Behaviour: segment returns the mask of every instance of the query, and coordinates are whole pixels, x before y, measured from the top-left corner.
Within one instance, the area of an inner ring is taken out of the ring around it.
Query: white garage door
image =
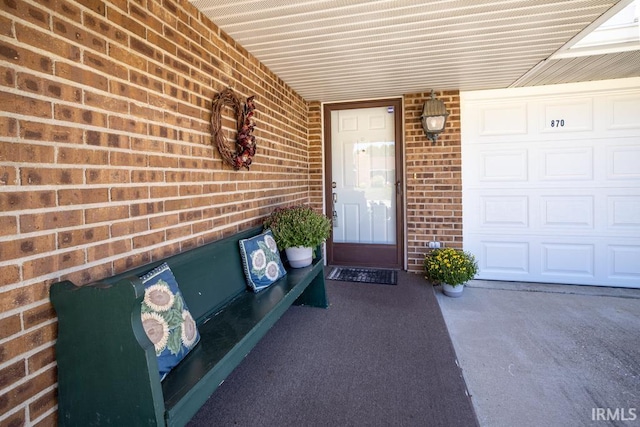
[[[467,92],[461,94],[463,189],[463,230],[464,248],[478,257],[480,271],[477,278],[499,280],[632,287],[640,288],[640,78],[612,81],[489,91]]]

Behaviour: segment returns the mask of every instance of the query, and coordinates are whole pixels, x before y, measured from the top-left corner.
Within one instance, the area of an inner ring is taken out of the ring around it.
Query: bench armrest
[[[164,403],[154,347],[143,330],[140,313],[144,287],[138,277],[130,277],[114,284],[96,283],[78,288],[70,281],[54,283],[50,290],[51,300],[58,316],[58,338],[56,344],[56,354],[59,371],[59,425],[164,425]]]

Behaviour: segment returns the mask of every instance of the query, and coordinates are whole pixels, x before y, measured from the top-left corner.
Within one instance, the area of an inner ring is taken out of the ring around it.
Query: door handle
[[[397,196],[401,196],[402,194],[402,183],[399,179],[395,184],[396,188],[396,194]]]
[[[333,192],[335,193],[332,193],[333,199],[333,203],[337,203],[338,199],[337,198],[337,193]]]

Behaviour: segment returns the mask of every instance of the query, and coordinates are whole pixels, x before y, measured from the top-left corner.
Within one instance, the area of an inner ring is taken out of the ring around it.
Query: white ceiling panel
[[[547,59],[587,28],[596,24],[631,1],[599,0],[550,1],[546,0],[462,1],[448,0],[433,1],[417,0],[308,0],[304,1],[262,0],[194,0],[193,4],[229,35],[307,100],[332,101],[393,96],[424,91],[433,88],[437,90],[472,90],[502,88],[515,85],[548,84],[572,76],[561,69],[564,61],[572,62],[576,59],[551,61]],[[627,62],[633,54],[610,60],[607,70],[602,59],[584,58],[575,79],[600,79],[598,70],[590,73],[581,70],[594,60],[604,79],[616,74],[615,65],[624,76],[640,74],[640,70]],[[538,75],[530,71],[534,68],[544,74]]]

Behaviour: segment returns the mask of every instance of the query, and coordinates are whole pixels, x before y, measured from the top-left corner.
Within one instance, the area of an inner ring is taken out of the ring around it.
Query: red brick
[[[0,136],[13,137],[18,136],[18,128],[17,123],[18,123],[16,119],[4,116],[0,116]],[[0,158],[4,157],[0,155]]]
[[[36,424],[34,424],[34,427],[57,427],[59,426],[58,419],[58,411],[54,411],[49,414],[43,418]]]
[[[146,253],[139,253],[137,254],[131,255],[124,258],[121,258],[115,261],[114,264],[115,270],[118,272],[126,271],[131,269],[151,262],[150,254]]]
[[[147,66],[147,60],[143,57],[136,55],[132,55],[128,48],[122,48],[114,45],[110,45],[109,52],[109,56],[116,61],[130,66],[131,68],[135,68],[146,72]]]
[[[31,309],[25,311],[23,314],[24,325],[25,329],[29,329],[37,325],[53,319],[57,316],[54,309],[50,302],[47,303]]]
[[[114,98],[113,96],[102,94],[97,93],[89,91],[84,91],[84,97],[85,105],[95,107],[97,107],[111,111],[120,113],[127,110],[128,106],[128,102],[123,100]]]
[[[35,0],[42,5],[48,10],[54,11],[66,17],[71,19],[76,22],[80,22],[81,18],[81,14],[80,9],[76,6],[64,0]]]
[[[104,16],[106,12],[106,8],[105,3],[101,0],[77,0],[79,4],[80,4],[86,7],[96,13],[100,15]]]
[[[33,373],[38,371],[55,362],[55,350],[54,346],[50,346],[38,352],[31,356],[27,360],[27,367],[29,373]]]
[[[46,33],[24,25],[17,23],[15,24],[17,40],[21,42],[52,53],[54,56],[64,58],[73,61],[79,61],[81,57],[81,52],[79,47],[73,45],[62,39],[50,35],[50,33]]]
[[[105,243],[94,246],[89,247],[87,250],[87,261],[91,262],[110,257],[126,253],[131,251],[131,243],[130,239],[126,239],[117,241]]]
[[[26,411],[22,410],[19,410],[3,420],[2,421],[2,425],[8,427],[20,427],[26,425]]]
[[[75,270],[73,272],[65,274],[60,277],[60,280],[68,280],[77,285],[80,286],[99,280],[105,277],[111,276],[114,274],[112,262],[106,262],[104,263],[87,269]]]
[[[165,215],[157,217],[153,217],[149,219],[150,228],[154,230],[158,229],[167,228],[176,225],[180,223],[180,214],[168,214],[170,215]]]
[[[141,187],[130,187],[124,188],[120,187],[116,188],[112,188],[110,191],[111,197],[111,201],[115,202],[119,201],[134,200],[138,200],[145,199],[149,198],[149,187],[139,186]]]
[[[28,381],[12,389],[0,397],[0,414],[3,414],[14,408],[49,387],[55,384],[56,380],[56,371],[54,367],[48,370]]]
[[[126,97],[130,99],[136,100],[140,102],[147,103],[148,101],[148,92],[145,90],[138,87],[121,82],[112,82],[110,89],[110,92],[115,95]]]
[[[150,198],[163,198],[174,197],[178,196],[178,186],[167,186],[157,187],[155,186],[150,188],[151,192],[150,193]]]
[[[21,168],[21,179],[22,185],[79,185],[83,184],[83,174],[81,169],[55,169],[33,168]]]
[[[87,130],[86,133],[86,143],[90,145],[96,146],[118,148],[125,148],[125,149],[130,147],[130,139],[128,136],[111,133],[92,131]],[[112,154],[117,154],[120,152],[113,152]]]
[[[46,208],[55,206],[55,191],[43,190],[45,191],[0,192],[0,211],[5,212],[17,210]]]
[[[54,17],[53,20],[53,32],[75,43],[80,44],[94,51],[105,53],[107,45],[105,40],[103,38],[96,36],[82,28],[64,20]]]
[[[129,171],[124,169],[106,169],[103,168],[99,169],[86,169],[86,181],[88,185],[95,184],[125,184],[130,181],[129,176]]]
[[[18,381],[26,376],[25,362],[22,360],[8,366],[0,371],[0,389],[3,389],[9,386]]]
[[[0,320],[0,339],[4,339],[13,335],[21,331],[22,330],[20,316],[19,314],[17,314],[1,319]]]
[[[106,127],[107,121],[107,116],[104,114],[93,110],[82,108],[78,108],[66,105],[56,104],[54,107],[54,117],[58,120],[84,124],[102,127]]]
[[[0,293],[0,307],[2,312],[6,312],[15,309],[20,308],[38,301],[43,300],[48,298],[48,288],[42,284],[36,284],[11,290],[6,292]],[[9,359],[2,359],[2,354],[0,351],[0,358],[2,362]]]
[[[165,153],[165,143],[161,141],[151,139],[133,138],[131,142],[131,148],[136,151],[147,152],[156,152]]]
[[[58,210],[53,212],[40,213],[36,214],[24,214],[20,216],[20,231],[23,233],[27,233],[42,230],[48,230],[58,228],[63,228],[82,225],[83,221],[83,210]]]
[[[137,234],[145,232],[149,230],[149,221],[146,219],[135,220],[125,221],[117,223],[111,225],[111,233],[112,237],[119,237]]]
[[[123,45],[128,45],[128,34],[122,29],[113,25],[105,20],[97,17],[89,13],[83,13],[83,23],[85,27],[101,34],[107,38]]]
[[[134,204],[130,205],[130,213],[131,217],[143,216],[163,212],[164,208],[164,202],[152,202],[148,203],[142,203]]]
[[[60,231],[57,235],[58,248],[67,248],[86,244],[107,239],[110,237],[109,232],[109,226],[96,226],[89,228],[77,229],[66,231]]]
[[[57,163],[64,164],[96,165],[108,165],[108,152],[101,150],[93,150],[65,147],[60,147],[58,151]]]
[[[121,219],[125,219],[129,217],[129,207],[125,205],[126,206],[117,206],[101,207],[90,209],[85,210],[85,223],[90,224],[99,222],[114,221]]]
[[[14,216],[0,216],[0,236],[4,236],[17,234],[17,218]]]
[[[179,168],[179,159],[174,156],[152,156],[147,157],[149,158],[149,166],[155,168],[164,168],[168,169],[173,168]],[[167,172],[167,181],[170,182],[175,181],[169,175],[176,174],[180,174],[182,180],[186,180],[190,172],[184,171],[179,172],[175,171],[176,172]]]
[[[8,16],[0,15],[0,34],[9,37],[13,37],[13,31],[12,22],[9,18]]]
[[[106,15],[109,21],[118,26],[122,28],[125,28],[129,31],[139,36],[144,39],[146,36],[146,29],[145,27],[128,16],[119,12],[119,11],[113,8],[109,7]]]
[[[157,231],[152,233],[141,236],[137,236],[133,237],[133,249],[137,250],[144,247],[155,245],[161,243],[166,240],[165,231]]]
[[[82,129],[71,127],[34,122],[24,121],[20,121],[20,137],[26,140],[30,140],[52,142],[60,142],[81,144],[83,141],[83,133]],[[38,156],[31,156],[32,158],[28,160],[29,162],[42,161],[50,163],[54,163],[53,156],[53,152],[54,148],[50,146],[37,146],[40,151],[46,150],[46,156],[42,156],[43,160],[37,160]],[[31,147],[31,150],[36,149]]]
[[[118,78],[124,79],[128,79],[128,72],[127,68],[109,59],[102,56],[96,55],[89,53],[85,53],[83,61],[87,66],[94,68],[102,72]]]
[[[56,62],[56,76],[74,82],[81,82],[86,85],[93,87],[100,90],[107,91],[109,86],[107,78],[96,73],[90,70],[88,70],[62,62]]]
[[[0,97],[2,97],[2,101],[0,104],[0,109],[7,112],[23,114],[43,118],[52,118],[52,104],[49,102],[16,94],[0,92]]]
[[[145,135],[148,134],[148,126],[145,122],[137,120],[133,118],[124,118],[116,116],[109,116],[109,128],[115,130],[123,131]]]
[[[21,280],[20,275],[20,267],[16,265],[7,265],[5,266],[0,266],[0,288],[7,285],[17,283]]]
[[[147,170],[140,170],[138,171],[132,171],[132,175],[131,178],[133,183],[141,183],[162,182],[164,179],[164,175],[161,171]]]
[[[58,190],[59,203],[61,206],[74,205],[81,205],[95,203],[104,203],[108,202],[108,189],[100,188],[95,189],[80,189]]]
[[[29,409],[30,417],[32,421],[36,419],[48,411],[55,407],[57,403],[57,389],[52,389],[40,396],[29,405]],[[58,424],[50,424],[55,426]]]
[[[41,258],[25,261],[23,265],[23,275],[25,280],[27,280],[46,275],[58,272],[62,270],[84,265],[85,261],[85,255],[84,250],[80,249],[81,250],[70,251],[62,253],[57,253]]]

